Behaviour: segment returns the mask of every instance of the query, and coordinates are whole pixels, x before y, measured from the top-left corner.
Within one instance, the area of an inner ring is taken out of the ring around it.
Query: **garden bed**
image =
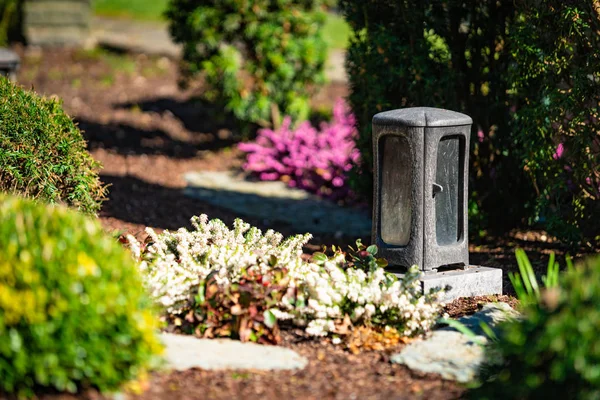
[[[215,118],[215,110],[197,99],[202,90],[201,82],[184,91],[177,87],[177,63],[170,59],[92,51],[58,50],[27,54],[18,49],[24,61],[18,79],[21,84],[45,95],[56,95],[64,100],[64,107],[85,132],[91,154],[105,165],[100,175],[103,182],[112,185],[99,217],[106,230],[130,233],[143,240],[146,225],[160,230],[190,227],[189,218],[193,215],[206,214],[211,218],[219,218],[229,225],[239,216],[227,210],[184,196],[182,190],[185,185],[183,174],[190,171],[223,170],[238,169],[242,163],[239,152],[235,148],[237,128],[231,118]],[[215,372],[199,370],[153,374],[143,386],[144,392],[138,396],[145,399],[260,397],[269,398],[293,397],[302,398],[410,398],[445,399],[459,398],[464,388],[433,375],[419,375],[389,361],[389,354],[399,348],[354,354],[327,341],[308,339],[291,331],[283,333],[283,345],[309,358],[309,367],[299,372]],[[518,231],[504,237],[488,237],[480,244],[470,246],[472,264],[503,268],[505,278],[504,287],[509,288],[507,272],[516,270],[514,247],[526,248],[536,271],[543,272],[550,250],[558,251],[560,261],[565,251],[543,233]],[[306,254],[318,251],[324,245],[346,245],[354,243],[356,236],[317,235],[305,249]],[[330,107],[337,98],[348,93],[344,84],[333,84],[323,89],[314,99],[315,107]],[[495,299],[459,299],[446,308],[452,318],[476,312],[480,304]],[[296,233],[293,226],[279,223],[266,223],[262,219],[244,216],[245,221],[262,229],[272,228],[286,235]],[[514,298],[505,296],[499,299],[514,304]],[[98,398],[96,393],[87,393],[88,398]]]

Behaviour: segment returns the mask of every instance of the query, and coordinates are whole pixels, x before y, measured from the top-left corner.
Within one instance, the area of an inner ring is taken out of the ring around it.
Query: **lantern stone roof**
[[[448,110],[429,107],[415,107],[411,108],[398,109],[379,113],[374,116],[372,122],[376,125],[388,125],[414,127],[440,127],[468,125],[472,124],[472,118],[464,114]]]

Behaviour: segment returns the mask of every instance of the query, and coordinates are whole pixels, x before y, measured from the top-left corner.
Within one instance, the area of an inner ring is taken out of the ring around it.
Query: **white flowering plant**
[[[310,234],[292,236],[284,240],[281,234],[269,229],[265,234],[237,218],[231,230],[219,219],[208,220],[206,215],[191,218],[194,230],[180,229],[174,232],[166,231],[159,234],[148,228],[149,239],[143,246],[133,236],[128,236],[129,246],[140,264],[150,294],[163,309],[169,320],[188,326],[187,330],[203,336],[233,336],[245,340],[278,342],[278,323],[284,320],[304,328],[309,335],[320,336],[341,333],[340,327],[348,321],[355,325],[392,326],[405,336],[415,336],[428,331],[435,323],[443,304],[438,302],[440,291],[422,294],[418,279],[419,273],[416,267],[411,268],[400,278],[385,271],[386,261],[376,257],[377,246],[366,247],[357,240],[357,248],[346,253],[333,247],[331,255],[316,252],[308,262],[302,258],[302,248],[311,238]]]

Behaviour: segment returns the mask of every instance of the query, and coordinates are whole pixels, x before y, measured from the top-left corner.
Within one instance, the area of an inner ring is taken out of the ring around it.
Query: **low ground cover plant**
[[[271,230],[264,234],[258,229],[238,219],[231,230],[220,220],[209,220],[203,215],[192,219],[195,230],[180,229],[175,232],[166,231],[159,234],[148,228],[148,243],[140,243],[130,236],[130,246],[145,276],[146,285],[155,301],[163,307],[166,316],[177,325],[185,325],[188,332],[210,336],[233,336],[245,340],[277,342],[277,323],[284,321],[302,327],[308,335],[321,336],[339,333],[339,327],[349,322],[359,325],[388,326],[395,328],[404,336],[414,336],[425,332],[433,326],[441,308],[437,292],[421,295],[417,269],[411,269],[401,280],[384,271],[385,260],[375,258],[376,246],[365,248],[361,243],[349,255],[334,247],[332,256],[317,252],[309,262],[302,259],[302,248],[310,238],[310,234],[293,236],[284,240],[282,235]]]
[[[247,160],[243,168],[260,179],[269,181],[282,180],[292,187],[297,187],[333,200],[348,200],[351,195],[347,180],[347,172],[360,161],[360,154],[355,144],[357,133],[354,116],[342,100],[338,100],[333,109],[333,117],[330,123],[323,122],[317,130],[308,120],[293,128],[291,118],[285,118],[280,129],[259,129],[256,141],[238,144],[239,148],[246,153]]]
[[[543,280],[543,285],[538,282],[523,251],[518,255],[521,273],[511,276],[521,304],[522,317],[508,320],[499,326],[497,336],[486,350],[489,362],[482,368],[480,376],[481,385],[470,393],[475,399],[544,398],[594,399],[600,397],[600,348],[597,336],[600,326],[600,261],[597,256],[575,266],[569,266],[559,277],[558,266],[551,257],[548,273]]]
[[[48,206],[32,200],[0,194],[0,338],[0,398],[2,392],[27,396],[38,390],[75,392],[89,388],[96,388],[105,391],[115,390],[123,383],[134,378],[151,364],[162,347],[155,335],[158,324],[151,302],[146,294],[138,271],[128,252],[105,233],[97,222],[81,214],[61,206]]]
[[[41,97],[33,92],[25,90],[0,76],[0,192],[8,192],[42,200],[51,203],[64,203],[86,213],[94,213],[98,211],[106,190],[100,181],[97,172],[100,166],[86,150],[86,143],[80,131],[67,114],[63,110],[59,101]]]

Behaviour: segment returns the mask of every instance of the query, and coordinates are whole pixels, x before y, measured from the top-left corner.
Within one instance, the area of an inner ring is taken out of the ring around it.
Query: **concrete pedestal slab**
[[[497,268],[484,267],[480,266],[469,266],[468,268],[434,272],[423,274],[420,279],[423,291],[426,292],[434,288],[450,286],[443,297],[443,301],[448,302],[460,297],[466,297],[502,294],[502,270]],[[397,276],[401,276],[401,273],[396,273]]]

